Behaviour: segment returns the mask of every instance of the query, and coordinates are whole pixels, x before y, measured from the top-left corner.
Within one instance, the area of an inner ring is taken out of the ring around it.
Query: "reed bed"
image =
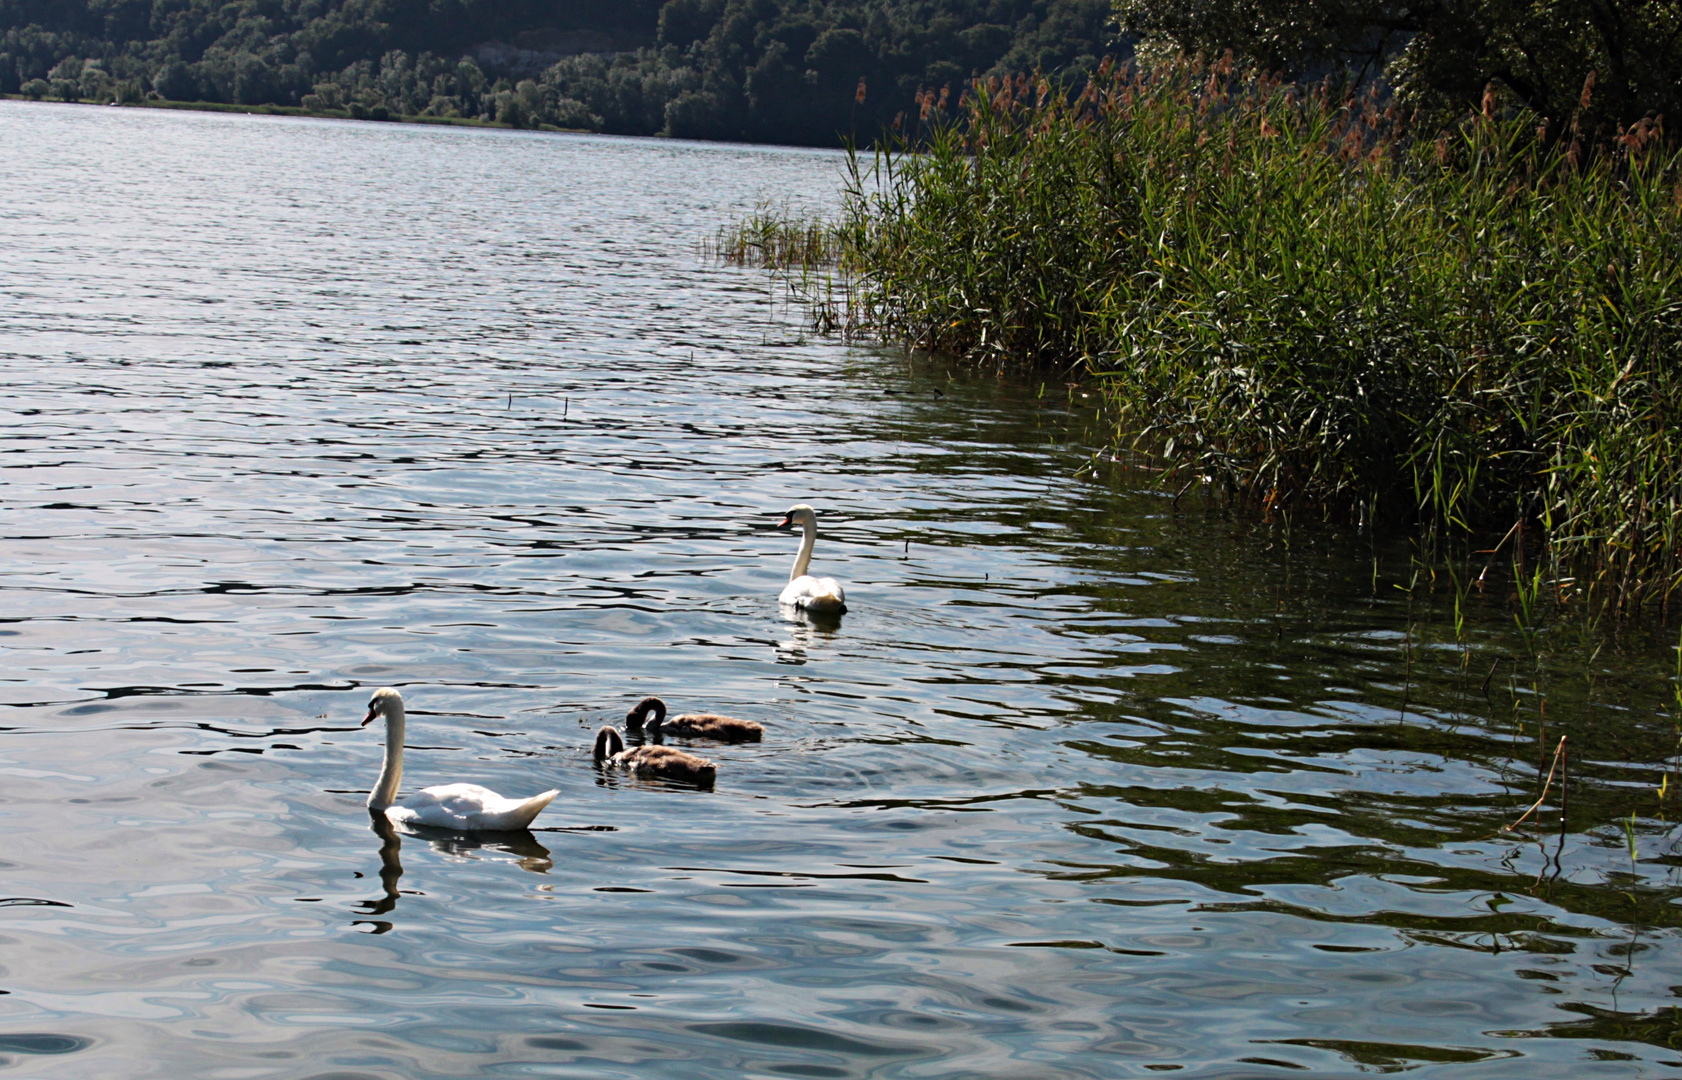
[[[1411,519],[1434,536],[1482,534],[1545,549],[1579,588],[1621,607],[1670,596],[1682,579],[1682,156],[1651,119],[1599,146],[1491,100],[1453,129],[1424,133],[1379,99],[1240,75],[1227,63],[1176,62],[1147,74],[1108,67],[1074,96],[1036,79],[977,83],[952,111],[926,94],[918,146],[854,161],[843,222],[830,243],[847,272],[847,331],[992,362],[1061,367],[1099,380],[1116,417],[1116,441],[1157,458],[1171,481],[1198,478],[1265,511]]]
[[[729,264],[783,271],[806,271],[835,267],[842,261],[841,232],[832,222],[797,215],[788,209],[763,204],[742,221],[723,227],[709,240],[702,243],[702,254]]]

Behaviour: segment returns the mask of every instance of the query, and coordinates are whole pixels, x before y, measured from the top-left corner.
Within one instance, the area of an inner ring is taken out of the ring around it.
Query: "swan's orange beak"
[[[366,726],[378,716],[378,712],[377,708],[371,706],[361,724],[361,726]]]
[[[788,528],[794,523],[791,515],[785,515],[784,519],[775,527],[779,529]]]

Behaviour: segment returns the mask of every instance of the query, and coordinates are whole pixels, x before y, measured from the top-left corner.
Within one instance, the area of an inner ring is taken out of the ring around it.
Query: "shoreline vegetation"
[[[837,147],[854,134],[873,137],[903,121],[918,90],[1036,66],[1069,79],[1083,78],[1116,43],[1110,0],[599,0],[331,0],[291,5],[227,5],[205,0],[113,4],[104,0],[0,0],[0,93],[58,100],[199,102],[227,106],[298,108],[310,115],[481,120],[515,128],[581,130],[610,134]]]
[[[508,122],[476,117],[438,116],[419,114],[393,114],[382,108],[361,110],[362,116],[345,109],[319,109],[273,104],[250,105],[200,101],[177,101],[154,98],[129,101],[86,99],[39,99],[23,94],[0,94],[0,100],[4,100],[114,107],[206,112],[364,121],[371,122],[543,131],[552,133],[591,134],[590,129],[561,127],[548,124],[539,124],[524,128]]]
[[[1241,73],[1228,61],[1165,60],[1148,69],[1106,65],[1074,95],[1043,78],[977,80],[957,102],[925,92],[916,137],[868,157],[855,154],[840,221],[802,222],[765,208],[709,245],[724,260],[785,271],[812,304],[815,324],[850,335],[963,357],[976,363],[1076,374],[1100,390],[1116,427],[1103,458],[1142,462],[1180,496],[1195,487],[1273,518],[1310,514],[1357,523],[1405,523],[1427,541],[1478,548],[1478,560],[1512,559],[1519,583],[1624,614],[1667,602],[1682,583],[1682,152],[1651,116],[1596,142],[1574,117],[1553,124],[1488,92],[1480,108],[1449,126],[1427,125],[1380,96]],[[1591,109],[1593,77],[1581,92],[1580,114]]]

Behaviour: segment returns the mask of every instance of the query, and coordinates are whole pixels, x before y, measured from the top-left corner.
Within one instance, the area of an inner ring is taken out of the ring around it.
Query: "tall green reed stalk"
[[[1230,65],[1178,61],[1149,72],[1107,67],[1073,96],[1041,79],[977,82],[952,111],[925,96],[920,141],[853,161],[837,256],[848,272],[847,331],[997,363],[1063,367],[1100,379],[1116,418],[1116,438],[1178,472],[1202,475],[1269,514],[1289,507],[1413,519],[1435,536],[1531,524],[1558,577],[1578,572],[1577,590],[1624,608],[1674,592],[1682,578],[1682,155],[1649,120],[1592,153],[1569,126],[1548,131],[1536,117],[1486,106],[1454,129],[1424,133],[1377,98],[1241,75]]]

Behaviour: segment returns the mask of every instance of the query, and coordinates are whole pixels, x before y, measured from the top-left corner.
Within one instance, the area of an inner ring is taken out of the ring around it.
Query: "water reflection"
[[[359,915],[387,915],[394,911],[402,894],[397,885],[404,873],[401,857],[403,836],[410,836],[427,842],[433,851],[460,859],[476,859],[487,853],[501,853],[513,856],[513,863],[523,870],[537,874],[547,874],[553,867],[552,852],[529,830],[499,832],[461,833],[424,826],[406,825],[399,829],[381,812],[369,811],[370,827],[379,839],[381,898],[356,902]],[[394,922],[383,920],[353,920],[352,926],[369,926],[371,934],[383,934],[393,930]]]
[[[546,874],[554,867],[550,849],[540,843],[530,830],[460,833],[423,826],[416,826],[404,831],[428,842],[434,851],[459,858],[475,859],[487,854],[503,853],[513,856],[513,862],[523,870],[537,874]]]
[[[404,873],[401,861],[401,835],[383,812],[369,810],[370,827],[381,841],[379,853],[381,864],[379,873],[382,895],[378,900],[362,900],[356,905],[364,915],[387,915],[396,908],[400,895],[398,883]],[[388,933],[393,927],[393,923],[385,920],[353,920],[352,926],[370,926],[373,934]]]

